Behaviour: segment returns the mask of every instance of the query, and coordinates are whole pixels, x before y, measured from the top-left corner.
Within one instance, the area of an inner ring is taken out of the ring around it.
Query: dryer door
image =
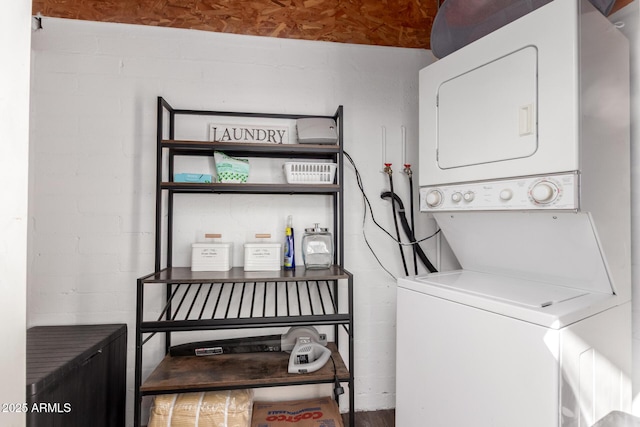
[[[536,152],[538,145],[537,120],[537,48],[529,46],[450,79],[441,84],[438,90],[437,136],[438,164],[440,168],[447,169],[528,157]]]

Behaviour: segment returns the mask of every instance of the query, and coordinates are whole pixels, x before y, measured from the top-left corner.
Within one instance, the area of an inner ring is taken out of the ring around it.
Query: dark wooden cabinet
[[[36,326],[27,330],[27,384],[26,395],[28,427],[120,427],[125,426],[127,330],[126,324],[101,325]]]

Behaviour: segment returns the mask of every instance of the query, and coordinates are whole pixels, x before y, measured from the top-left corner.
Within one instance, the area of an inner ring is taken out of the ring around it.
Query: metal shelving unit
[[[159,96],[158,101],[156,194],[156,228],[155,271],[137,280],[137,303],[134,426],[141,426],[141,404],[143,396],[170,393],[328,383],[333,383],[336,379],[349,385],[350,425],[354,426],[354,385],[353,276],[344,268],[343,193],[343,109],[341,105],[332,116],[246,113],[175,109]],[[179,193],[300,194],[314,194],[332,198],[335,257],[333,266],[326,270],[307,270],[300,268],[270,272],[246,272],[237,266],[226,272],[193,272],[187,267],[173,267],[172,256],[174,195]],[[329,344],[335,361],[335,370],[331,363],[311,374],[287,374],[288,354],[271,352],[200,357],[172,357],[168,354],[173,332],[299,326],[304,325],[331,325],[335,342]],[[163,181],[163,170],[167,168],[168,176],[172,177],[175,156],[212,156],[215,148],[228,154],[254,157],[330,159],[339,165],[334,184],[280,184],[258,183],[237,184],[223,183],[203,184],[179,183]],[[307,117],[331,117],[338,123],[338,145],[229,143],[175,140],[176,119],[180,116],[226,116],[277,119],[295,119]],[[143,345],[157,333],[164,334],[166,356],[144,382],[142,377]],[[146,307],[145,293],[163,286],[165,298],[160,307]],[[347,343],[339,341],[340,329],[346,332]],[[348,350],[348,364],[341,358],[344,350]],[[165,227],[163,231],[163,211],[167,214]],[[346,301],[339,299],[340,294],[347,296]]]

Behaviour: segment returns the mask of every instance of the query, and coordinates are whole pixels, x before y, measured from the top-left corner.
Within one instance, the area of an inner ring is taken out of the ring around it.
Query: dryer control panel
[[[572,210],[577,211],[579,207],[579,178],[577,173],[514,178],[509,179],[424,187],[420,187],[420,210],[424,212],[447,211],[465,211],[476,210],[480,211],[509,210]]]

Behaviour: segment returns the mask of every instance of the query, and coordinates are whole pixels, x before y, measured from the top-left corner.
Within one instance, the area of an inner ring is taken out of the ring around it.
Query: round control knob
[[[555,184],[549,181],[541,181],[533,186],[530,193],[532,198],[534,202],[541,204],[546,204],[552,202],[556,197],[558,193],[558,189]]]
[[[457,203],[461,201],[462,199],[462,195],[460,192],[456,192],[452,194],[451,199],[454,203]]]
[[[431,190],[427,193],[426,198],[426,204],[430,207],[436,207],[440,205],[442,203],[443,199],[442,193],[438,190]]]
[[[499,196],[501,200],[506,201],[510,200],[513,196],[513,192],[512,190],[507,188],[508,189],[504,189],[500,192]]]
[[[464,193],[463,197],[466,202],[471,202],[474,198],[475,196],[473,192],[469,191],[465,193]]]

